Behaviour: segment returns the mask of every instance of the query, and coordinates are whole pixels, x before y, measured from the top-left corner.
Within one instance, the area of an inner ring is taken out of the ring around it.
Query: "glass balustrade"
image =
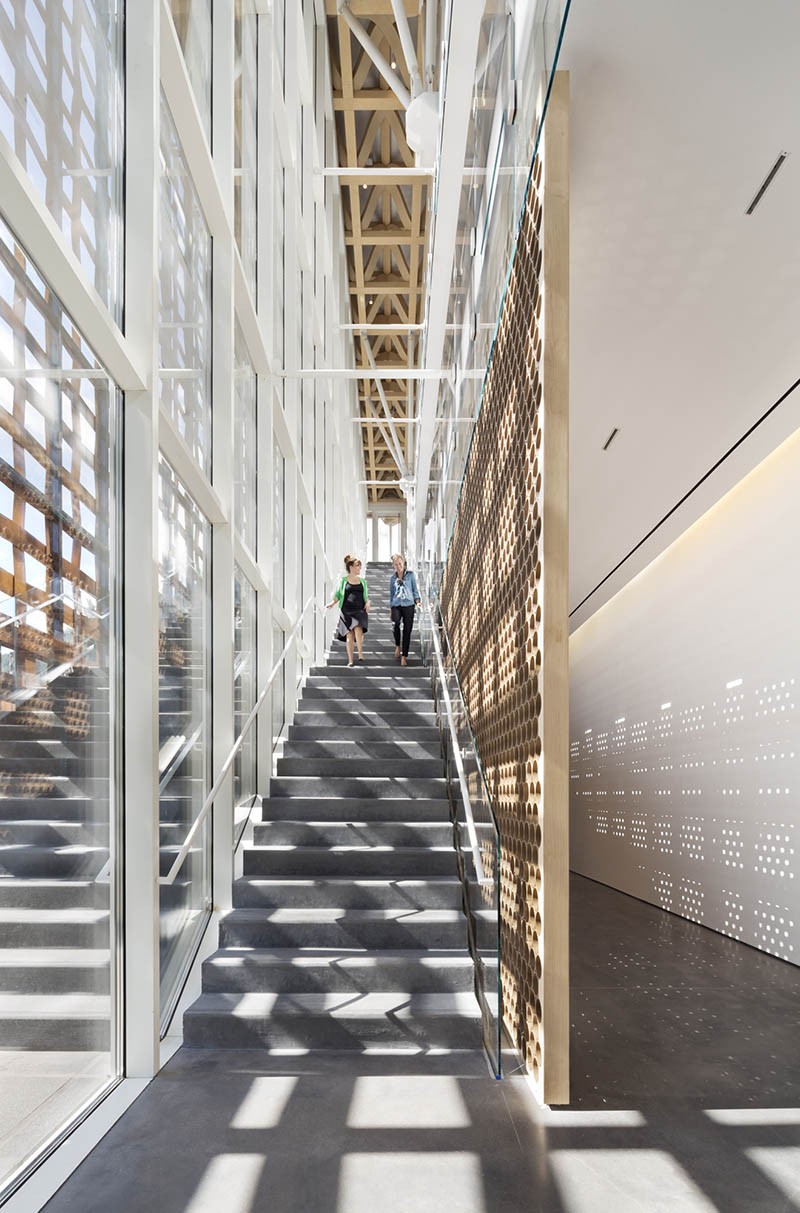
[[[424,658],[431,671],[434,698],[446,767],[446,776],[454,814],[455,840],[460,876],[464,887],[469,949],[474,962],[475,994],[481,1010],[484,1048],[493,1071],[500,1078],[502,1070],[502,1013],[500,979],[500,834],[465,705],[447,631],[437,606],[427,605],[420,615],[420,641]]]
[[[255,589],[237,566],[234,571],[234,722],[235,740],[239,737],[256,701],[257,691],[256,609],[257,597]],[[234,761],[234,842],[238,840],[257,792],[257,728],[254,722],[247,734]]]
[[[454,369],[455,387],[443,380],[436,403],[436,421],[427,498],[416,505],[424,514],[423,558],[433,588],[440,582],[484,383],[511,266],[530,173],[544,119],[550,81],[555,71],[570,0],[546,0],[544,4],[525,6],[516,21],[502,8],[488,5],[482,20],[462,182],[442,366]],[[449,3],[444,19],[457,21],[457,3]],[[437,173],[434,213],[442,184]],[[445,80],[450,65],[447,58],[444,65]]]
[[[164,457],[159,460],[159,766],[160,876],[167,876],[210,789],[210,524]],[[208,919],[211,906],[211,822],[205,820],[173,882],[160,885],[161,998],[162,1027],[166,1026],[196,945]]]

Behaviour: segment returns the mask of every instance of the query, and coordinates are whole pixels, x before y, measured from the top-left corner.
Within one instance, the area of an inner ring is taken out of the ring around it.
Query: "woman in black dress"
[[[364,665],[363,648],[363,638],[368,629],[368,615],[370,604],[366,579],[361,576],[361,561],[351,555],[346,555],[344,561],[347,573],[341,580],[331,602],[327,604],[328,609],[339,603],[341,610],[341,614],[334,638],[346,642],[349,668],[353,666],[355,644],[358,649],[358,663]]]

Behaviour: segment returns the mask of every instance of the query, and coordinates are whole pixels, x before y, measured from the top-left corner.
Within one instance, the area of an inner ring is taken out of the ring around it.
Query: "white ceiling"
[[[792,0],[605,0],[572,0],[561,63],[571,74],[571,610],[585,597],[800,375],[800,4]],[[800,422],[800,388],[788,403],[653,540],[573,616],[573,626],[583,621]],[[743,213],[781,150],[788,158],[752,218]],[[606,454],[602,445],[615,426],[620,431]]]

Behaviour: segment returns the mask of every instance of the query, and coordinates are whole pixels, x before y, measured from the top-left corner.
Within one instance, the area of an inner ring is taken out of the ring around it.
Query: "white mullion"
[[[143,369],[147,389],[126,393],[124,416],[125,483],[128,487],[124,513],[124,651],[136,657],[125,665],[125,827],[126,983],[125,1028],[127,1077],[149,1078],[159,1069],[160,989],[159,931],[158,656],[159,630],[158,573],[158,440],[159,422],[157,360],[158,191],[160,178],[159,129],[159,37],[158,0],[143,1],[128,9],[126,21],[126,143],[125,306],[127,337]]]
[[[30,253],[37,265],[46,271],[48,283],[97,357],[122,390],[144,392],[148,365],[139,357],[133,345],[120,331],[114,319],[76,257],[8,141],[0,134],[0,194],[3,216],[21,243]]]
[[[213,703],[212,710],[214,770],[220,769],[234,743],[234,543],[234,274],[238,256],[233,233],[234,181],[234,12],[229,0],[214,0],[212,21],[213,137],[213,173],[228,220],[214,233],[212,249],[213,265],[212,292],[212,389],[213,487],[222,504],[223,517],[214,522],[212,543],[212,657]],[[227,910],[232,904],[234,814],[233,770],[228,774],[214,803],[212,825],[213,851],[213,894],[215,910]]]
[[[211,483],[199,465],[166,409],[159,409],[159,437],[160,449],[199,507],[213,526],[223,525],[229,521],[230,515],[227,501],[224,503],[215,485]]]
[[[210,149],[172,17],[168,0],[161,0],[160,17],[161,38],[160,55],[161,82],[179,138],[185,161],[193,181],[211,236],[216,239],[232,233],[232,208],[227,207]],[[213,88],[215,96],[219,86],[215,79]]]

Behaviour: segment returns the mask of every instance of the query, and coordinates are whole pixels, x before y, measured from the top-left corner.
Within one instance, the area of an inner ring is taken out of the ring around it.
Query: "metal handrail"
[[[256,717],[299,631],[307,612],[314,603],[314,597],[310,596],[289,634],[282,652],[243,727],[227,756],[208,794],[168,872],[159,878],[159,885],[172,885],[184,862],[195,838],[210,812],[236,756],[243,744],[245,737]]]
[[[17,615],[8,619],[0,621],[0,629],[11,626],[20,622],[30,614],[38,612],[55,603],[62,602],[70,604],[74,610],[78,610],[82,613],[100,620],[108,618],[108,612],[102,614],[91,608],[82,606],[76,600],[65,593],[51,596],[41,602],[29,605],[26,609]]]
[[[426,595],[423,607],[430,616],[432,643],[436,658],[447,718],[451,736],[453,753],[460,786],[467,827],[478,883],[482,885],[493,884],[493,878],[486,876],[481,857],[479,844],[459,741],[455,725],[451,699],[447,685],[442,652],[438,634],[438,625],[434,617],[432,609]]]

